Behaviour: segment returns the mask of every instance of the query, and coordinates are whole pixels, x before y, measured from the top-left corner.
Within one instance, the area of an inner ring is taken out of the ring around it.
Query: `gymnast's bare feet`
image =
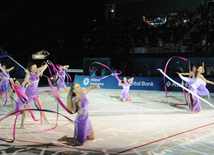
[[[49,120],[46,118],[43,119],[49,124],[51,124]]]
[[[24,125],[21,125],[19,129],[26,129]]]
[[[67,141],[68,137],[65,135],[59,139],[56,140],[58,141]]]
[[[7,113],[10,114],[14,112],[14,109],[12,112],[12,110]],[[15,115],[16,115],[16,113],[12,114]]]
[[[59,141],[64,141],[68,142],[73,143],[78,146],[83,146],[83,144],[79,144],[79,142],[75,141],[73,137],[67,137],[66,135],[64,136],[59,139],[56,140]]]

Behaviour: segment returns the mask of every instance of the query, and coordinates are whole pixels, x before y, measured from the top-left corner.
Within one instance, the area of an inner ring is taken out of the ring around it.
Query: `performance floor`
[[[75,146],[74,144],[65,142],[57,142],[57,139],[65,135],[72,137],[74,132],[74,124],[63,117],[59,116],[58,125],[56,129],[49,131],[42,131],[40,127],[40,121],[33,121],[29,113],[25,123],[26,129],[19,129],[21,116],[17,119],[16,134],[16,140],[12,143],[7,143],[0,140],[0,154],[6,155],[11,154],[15,155],[18,154],[22,155],[29,154],[49,155],[76,154],[87,154],[92,155],[99,154],[156,155],[211,155],[214,151],[214,109],[202,101],[202,111],[198,113],[191,112],[187,105],[177,106],[172,106],[172,104],[186,103],[182,92],[169,92],[167,100],[163,91],[148,91],[130,90],[130,95],[133,102],[140,102],[142,103],[120,102],[114,100],[120,97],[121,90],[104,89],[100,92],[97,88],[86,95],[90,102],[89,109],[89,119],[91,120],[95,133],[95,140],[86,142],[84,146]],[[0,137],[8,140],[13,138],[13,127],[15,116],[14,115],[0,122]],[[40,95],[44,108],[56,111],[57,105],[53,95],[50,93]],[[43,128],[47,129],[55,126],[56,120],[56,114],[52,113],[46,113],[51,123],[50,125],[43,121]],[[4,107],[0,106],[0,118],[6,115],[12,106],[8,105]],[[60,105],[59,112],[74,120],[76,115],[68,114]],[[66,93],[63,89],[60,97],[65,104],[66,102]],[[214,104],[214,94],[211,94],[211,99],[203,98]],[[40,112],[34,112],[36,118],[40,119]],[[40,87],[39,91],[50,89],[47,87]],[[30,105],[34,108],[34,105]]]

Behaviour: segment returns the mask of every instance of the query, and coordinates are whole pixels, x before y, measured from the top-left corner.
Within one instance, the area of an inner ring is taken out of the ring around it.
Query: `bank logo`
[[[137,81],[139,82],[133,81],[134,82],[130,85],[135,86],[141,86],[154,87],[154,85],[155,87],[154,82],[150,81],[152,82],[142,81]],[[118,86],[121,86],[119,82],[118,81]]]
[[[176,84],[172,82],[168,81],[168,83],[167,81],[165,85],[168,87],[181,87]],[[182,85],[187,88],[189,87],[188,83],[183,83],[185,84],[179,83]]]
[[[172,86],[171,85],[171,82],[169,80],[165,85],[168,87]]]
[[[85,86],[89,84],[89,78],[85,77],[87,78],[84,78],[83,83]]]

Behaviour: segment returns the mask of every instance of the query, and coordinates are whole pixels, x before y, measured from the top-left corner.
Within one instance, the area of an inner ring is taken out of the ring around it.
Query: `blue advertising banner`
[[[94,79],[90,76],[86,76],[76,75],[74,81],[75,82],[79,83],[81,87],[87,87],[91,85],[94,85],[99,84],[101,88],[106,89],[122,89],[119,82],[118,81],[114,76],[111,76],[107,78],[101,80],[97,80]],[[137,90],[164,90],[163,79],[164,78],[158,77],[135,77],[133,82],[130,88],[130,89]],[[96,79],[102,78],[101,77],[101,76],[95,76]],[[122,77],[119,77],[119,79],[122,79]],[[132,77],[127,77],[128,79]]]
[[[94,85],[99,84],[102,89],[122,89],[122,88],[117,80],[114,76],[111,76],[107,78],[100,80],[96,80],[94,79],[90,76],[88,76],[76,75],[74,81],[75,82],[79,83],[81,87],[87,87],[91,85]],[[132,90],[147,90],[164,91],[164,84],[163,77],[135,77],[133,82],[130,88]],[[167,79],[165,80],[168,92],[169,91],[182,91],[182,89],[178,86],[172,82]],[[211,93],[214,92],[214,85],[207,84],[207,87],[208,89]],[[182,83],[181,79],[178,77],[174,78],[173,78],[176,82],[181,83]],[[183,81],[183,85],[188,88],[188,84],[184,82]],[[102,78],[101,77],[101,76],[95,76],[96,79]],[[214,81],[213,77],[207,80]],[[119,79],[122,79],[122,77],[119,77]],[[127,77],[128,79],[132,77]]]

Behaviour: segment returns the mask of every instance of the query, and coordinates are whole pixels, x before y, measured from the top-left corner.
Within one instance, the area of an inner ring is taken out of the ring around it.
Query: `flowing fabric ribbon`
[[[188,61],[187,59],[179,56],[174,56],[170,58],[167,62],[164,69],[164,73],[166,74],[167,69],[168,65],[171,60],[171,59],[176,58],[183,59],[181,60]],[[188,102],[186,97],[186,93],[184,89],[183,90],[184,95],[186,103],[187,104],[172,104],[175,105],[188,105]],[[165,82],[165,75],[163,78],[164,82],[164,86],[166,94],[166,98],[167,96],[167,88]]]
[[[43,91],[39,93],[37,94],[39,94],[47,92],[52,92],[60,105],[69,113],[72,114],[74,113],[68,109],[63,103],[59,97],[57,92],[54,88],[53,83],[52,85],[51,81],[49,77],[47,78],[50,88],[52,89],[50,90]],[[54,72],[58,72],[58,71],[51,61],[48,60],[47,64],[48,64],[52,67],[53,67]],[[50,72],[52,71],[50,70],[49,70]]]
[[[156,69],[158,70],[168,79],[179,86],[180,87],[184,89],[193,95],[197,97],[209,105],[214,108],[214,105],[204,99],[195,93],[183,86],[177,82],[172,79],[160,69]]]
[[[58,103],[61,103],[60,104],[68,113],[73,114],[73,112],[68,109],[63,103],[60,99],[58,95],[56,90],[54,88],[51,82],[50,78],[48,78],[48,82],[51,89],[52,90],[47,90],[37,93],[40,94],[49,92],[53,93],[56,98],[58,102],[57,102],[57,112],[54,111],[41,109],[41,105],[37,98],[34,98],[37,100],[38,106],[35,104],[37,108],[38,109],[32,109],[29,107],[29,109],[20,110],[13,112],[6,116],[1,119],[0,120],[0,121],[14,114],[18,114],[17,115],[14,122],[13,133],[13,140],[9,141],[2,139],[1,137],[0,140],[11,143],[15,140],[15,136],[16,124],[17,119],[20,113],[20,112],[27,111],[31,111],[29,112],[36,111],[40,111],[41,118],[40,122],[40,126],[43,131],[47,131],[52,130],[56,128],[58,124],[58,115],[60,115],[66,118],[70,121],[73,122],[73,120],[69,119],[67,116],[63,115],[58,112],[59,110],[59,108]],[[42,126],[42,119],[43,117],[42,112],[49,112],[56,113],[57,115],[56,121],[56,125],[52,128],[48,129],[44,129]],[[34,116],[33,118],[35,119]],[[29,106],[29,104],[27,105]]]
[[[111,70],[108,66],[99,62],[94,62],[90,65],[89,69],[89,73],[92,78],[98,81],[106,78],[110,76],[110,75],[114,75],[115,77],[123,88],[124,88],[124,85],[118,77],[118,75],[121,75],[122,73],[122,72],[118,70],[116,71],[120,73],[116,73]],[[91,72],[91,68],[93,64],[98,64],[103,66],[109,70],[109,72],[110,70],[112,74],[104,76],[104,77],[97,79],[92,76]],[[132,102],[131,98],[130,97],[129,95],[128,97],[129,101],[133,103],[147,103],[145,102]]]
[[[72,120],[66,116],[60,113],[54,112],[56,111],[41,109],[22,109],[24,110],[20,110],[13,112],[6,116],[0,119],[1,122],[3,120],[10,116],[13,116],[11,115],[17,114],[15,119],[13,131],[13,139],[10,141],[6,140],[2,138],[0,138],[1,141],[4,141],[10,143],[14,142],[15,138],[16,129],[15,131],[16,126],[16,122],[18,117],[21,112],[28,111],[37,111],[44,112],[57,113],[55,114],[60,115],[64,117],[70,121],[73,122],[73,120]]]
[[[90,65],[89,69],[89,73],[92,78],[98,81],[106,78],[112,75],[114,75],[121,85],[123,85],[119,78],[118,79],[118,75],[121,75],[123,73],[121,71],[117,70],[119,73],[116,73],[111,70],[108,66],[99,62],[94,62]],[[92,76],[91,72],[91,68],[93,64],[98,64],[103,66],[109,70],[109,72],[110,70],[112,74],[104,76],[104,77],[97,79]]]
[[[58,102],[64,109],[65,110],[69,113],[72,114],[74,113],[68,109],[61,100],[58,95],[57,90],[54,89],[54,87],[51,82],[50,78],[48,78],[48,82],[51,89],[52,90],[48,90],[40,92],[39,94],[47,92],[52,92]]]
[[[42,120],[43,116],[42,111],[40,112],[41,118],[40,122],[40,126],[43,131],[47,131],[52,130],[56,128],[58,124],[58,114],[60,114],[59,112],[59,108],[58,103],[69,113],[72,114],[74,113],[68,109],[63,103],[59,97],[57,92],[54,88],[51,82],[50,78],[48,78],[48,82],[51,89],[52,90],[46,90],[38,93],[38,94],[47,93],[53,93],[53,94],[58,102],[57,101],[57,112],[56,112],[57,114],[56,123],[54,127],[49,129],[44,129],[42,126]],[[41,109],[41,105],[38,101],[37,98],[35,98],[37,101],[39,107],[37,107],[36,103],[35,105],[37,108],[37,109]]]
[[[23,108],[27,102],[28,98],[24,92],[19,88],[16,87],[12,81],[9,76],[3,68],[3,66],[2,68],[0,64],[0,68],[5,75],[7,76],[10,81],[12,86],[13,86],[14,90],[15,91],[17,95],[21,102],[22,101],[23,102],[23,106],[19,108]],[[32,112],[30,110],[30,113],[34,121],[37,121],[34,116]],[[6,94],[6,100],[4,106],[6,104],[7,100],[7,92]],[[17,104],[15,100],[14,100],[16,104]]]
[[[19,88],[15,87],[14,83],[12,81],[9,77],[8,75],[2,66],[0,64],[0,68],[2,71],[7,77],[10,81],[13,87],[15,92],[16,92],[17,95],[20,100],[21,101],[23,102],[22,107],[18,107],[20,108],[23,108],[27,102],[28,98],[23,91]],[[20,113],[21,112],[16,112],[14,113],[14,112],[10,114],[1,119],[0,120],[0,121],[7,117],[8,117],[14,114],[17,113],[17,115],[15,119],[13,131],[13,136],[15,139],[15,132],[16,122],[18,117]],[[31,115],[34,120],[35,122],[36,120],[32,112],[31,111]],[[7,92],[6,94],[6,98],[5,105],[7,101]],[[16,105],[17,104],[19,103],[16,103],[16,101],[11,97],[15,102]],[[1,137],[0,140],[1,140],[6,141],[4,140],[3,140]],[[8,141],[6,142],[10,142],[12,141]]]
[[[40,94],[50,92],[52,92],[53,93],[55,97],[58,102],[57,103],[57,114],[56,123],[54,127],[49,129],[44,129],[42,126],[42,121],[43,115],[41,111],[40,113],[41,118],[40,122],[40,126],[43,131],[47,131],[52,130],[56,128],[58,124],[58,120],[59,106],[58,104],[60,104],[68,113],[73,114],[73,112],[68,109],[63,103],[60,99],[57,92],[54,88],[49,77],[47,79],[50,87],[51,89],[52,90],[47,90],[37,93]],[[49,61],[46,63],[47,62],[42,62],[47,64],[49,65],[53,68],[54,72],[58,72],[56,68],[53,64],[53,63]],[[41,109],[41,105],[37,98],[36,97],[33,99],[37,100],[38,106],[37,106],[35,102],[35,107],[36,105],[37,109]],[[51,74],[51,69],[49,67],[48,65],[49,71]]]

